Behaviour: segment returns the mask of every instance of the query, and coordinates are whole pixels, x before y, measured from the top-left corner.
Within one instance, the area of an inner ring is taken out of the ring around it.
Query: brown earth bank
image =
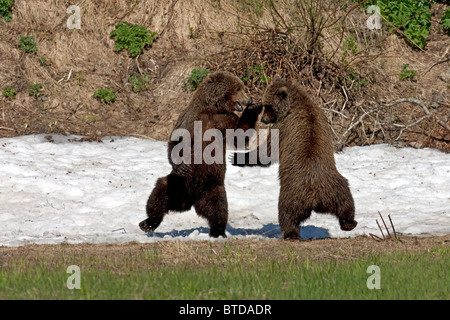
[[[440,2],[432,6],[432,27],[424,50],[406,44],[400,33],[391,31],[384,21],[382,30],[371,31],[364,26],[369,16],[351,0],[316,2],[315,16],[305,15],[309,8],[305,4],[293,7],[292,2],[284,0],[276,1],[151,0],[131,1],[120,0],[78,1],[81,12],[81,29],[69,29],[66,24],[70,16],[66,11],[70,3],[60,0],[15,1],[12,10],[12,22],[0,21],[0,90],[9,85],[17,90],[15,99],[0,97],[0,138],[39,133],[79,134],[97,140],[109,135],[142,137],[166,141],[180,112],[187,104],[192,95],[185,85],[193,69],[228,70],[243,78],[254,101],[258,102],[268,81],[276,74],[298,81],[325,111],[332,129],[336,147],[388,143],[398,146],[431,147],[450,152],[449,100],[450,62],[450,38],[442,30],[440,19],[448,6]],[[142,25],[158,34],[155,42],[133,58],[126,51],[116,52],[110,34],[121,21]],[[137,74],[149,76],[148,89],[135,93],[127,77]],[[94,98],[94,91],[105,87],[115,92],[116,102],[106,104]],[[25,53],[19,46],[20,37],[26,35],[36,37],[37,53]],[[400,80],[399,75],[406,64],[418,73],[414,80]],[[29,95],[29,84],[42,83],[41,95]]]
[[[121,272],[132,269],[145,269],[149,267],[173,267],[181,265],[201,266],[233,261],[263,261],[269,257],[278,261],[292,260],[317,262],[326,261],[343,261],[380,254],[430,252],[437,248],[450,248],[450,235],[435,237],[402,237],[398,240],[377,241],[369,237],[361,236],[345,239],[330,239],[306,241],[258,240],[237,240],[192,242],[178,241],[162,241],[154,243],[96,244],[29,245],[18,247],[0,247],[0,267],[4,270],[16,267],[18,260],[23,261],[28,266],[40,265],[44,264],[50,268],[62,265],[77,265],[81,267],[92,264],[97,268],[109,269],[113,272]]]

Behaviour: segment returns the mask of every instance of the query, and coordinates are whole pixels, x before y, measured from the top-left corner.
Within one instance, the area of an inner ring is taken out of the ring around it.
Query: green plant
[[[156,32],[152,32],[147,29],[143,26],[132,24],[124,21],[116,25],[115,29],[110,33],[110,37],[115,40],[115,50],[120,51],[124,49],[128,50],[131,57],[135,57],[141,53],[145,46],[152,44],[157,34]]]
[[[409,69],[408,70],[409,64],[403,64],[402,67],[402,69],[399,75],[400,80],[404,81],[407,80],[415,82],[416,80],[417,73],[415,70]]]
[[[195,28],[191,27],[189,29],[189,38],[194,39],[198,39],[200,37],[199,30]]]
[[[20,40],[19,41],[19,47],[27,53],[36,53],[37,51],[37,47],[34,36],[21,36]]]
[[[448,34],[446,35],[450,35],[450,9],[446,9],[446,10],[441,20],[443,28],[443,30]]]
[[[6,22],[10,22],[12,19],[12,7],[14,3],[14,0],[0,0],[0,17],[2,17],[4,18]]]
[[[244,74],[240,79],[244,82],[250,81],[255,84],[259,83],[260,84],[268,84],[270,81],[270,77],[269,77],[265,74],[266,70],[266,66],[263,62],[262,64],[252,66],[248,66],[245,73]]]
[[[42,84],[38,83],[34,84],[30,84],[29,87],[29,95],[37,97],[42,95],[43,94],[40,90],[42,89]]]
[[[243,12],[255,14],[254,15],[259,18],[262,17],[262,16],[264,12],[264,8],[270,5],[271,4],[271,0],[235,0],[235,3],[239,6],[241,11]]]
[[[348,51],[354,54],[358,51],[357,40],[355,36],[351,35],[346,38],[344,44],[343,43],[343,48],[346,52]]]
[[[352,86],[356,88],[360,88],[364,86],[367,82],[367,80],[363,79],[358,75],[354,69],[350,67],[350,68],[347,69],[348,74],[344,81],[346,84],[348,80],[349,85],[350,84],[353,83]]]
[[[81,84],[82,86],[85,80],[85,76],[84,72],[82,72],[77,76],[76,80],[77,84],[81,86]]]
[[[147,74],[137,74],[128,77],[128,81],[131,85],[133,90],[133,92],[137,93],[143,90],[148,88],[150,86],[149,84],[150,76]]]
[[[116,96],[111,90],[105,88],[101,88],[94,93],[94,98],[104,103],[111,103],[115,102]]]
[[[200,84],[204,79],[210,72],[210,70],[206,69],[193,69],[190,76],[185,84],[185,89],[192,91],[195,91]]]
[[[431,25],[431,6],[434,0],[376,0],[372,1],[364,2],[364,9],[371,5],[376,5],[380,8],[381,16],[402,32],[403,32],[407,39],[409,41],[420,48],[424,48],[426,45],[426,39],[428,36]],[[361,2],[364,0],[358,0],[355,2]]]
[[[2,93],[3,97],[8,98],[14,99],[16,95],[16,90],[13,88],[9,86],[5,86]]]
[[[43,56],[39,58],[40,63],[42,66],[46,66],[47,64],[47,60],[45,56]]]

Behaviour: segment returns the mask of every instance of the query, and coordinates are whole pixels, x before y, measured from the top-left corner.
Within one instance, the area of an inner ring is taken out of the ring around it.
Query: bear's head
[[[216,107],[215,112],[220,113],[229,113],[229,114],[243,111],[245,107],[252,104],[252,100],[246,93],[244,84],[241,79],[229,72],[223,71],[217,71],[219,72],[210,73],[200,85],[195,93],[202,96],[208,108],[212,106]]]
[[[275,77],[274,82],[270,85],[266,89],[263,96],[262,103],[264,107],[264,112],[262,117],[261,122],[268,124],[283,120],[290,110],[290,99],[289,95],[290,89],[290,84],[289,82],[278,77]]]

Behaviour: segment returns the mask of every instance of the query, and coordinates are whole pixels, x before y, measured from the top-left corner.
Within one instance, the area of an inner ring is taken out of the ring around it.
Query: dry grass
[[[89,263],[97,268],[120,272],[151,267],[156,268],[174,267],[182,265],[198,266],[213,265],[228,262],[239,262],[239,263],[264,261],[269,258],[279,261],[290,261],[294,259],[298,261],[345,261],[378,254],[428,252],[436,246],[450,248],[450,235],[440,237],[412,238],[403,238],[399,241],[375,241],[369,237],[357,237],[349,239],[328,239],[322,240],[294,242],[274,240],[264,241],[243,240],[221,241],[207,242],[164,241],[148,244],[137,243],[98,245],[90,244],[30,245],[19,247],[0,247],[0,267],[5,270],[16,268],[13,261],[24,260],[27,266],[38,265],[45,262],[50,269],[62,265],[80,265]],[[145,263],[142,258],[146,256]]]

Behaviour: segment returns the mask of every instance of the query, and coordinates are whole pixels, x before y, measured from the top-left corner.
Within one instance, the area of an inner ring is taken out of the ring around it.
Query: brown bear
[[[336,169],[334,157],[334,150],[331,133],[326,117],[320,108],[313,103],[307,95],[299,86],[292,82],[276,78],[273,83],[265,90],[262,101],[264,112],[260,122],[272,125],[269,135],[273,129],[278,129],[279,139],[279,147],[274,149],[279,162],[280,193],[278,207],[279,222],[282,233],[283,239],[300,239],[299,227],[301,222],[310,217],[311,211],[335,214],[339,220],[341,229],[347,231],[354,229],[358,223],[354,220],[354,201],[347,181]],[[262,163],[259,159],[260,153],[258,148],[246,153],[243,162],[236,152],[232,156],[233,165],[244,166],[268,166],[272,163]],[[267,139],[267,154],[273,158],[270,146],[272,139]],[[258,159],[253,164],[249,159]]]
[[[243,129],[254,128],[258,115],[263,108],[249,108],[253,101],[247,96],[243,82],[233,74],[223,71],[218,72],[210,73],[198,87],[185,111],[180,115],[168,144],[169,161],[173,167],[170,174],[157,180],[156,184],[148,199],[146,206],[146,211],[148,218],[139,223],[139,227],[146,232],[151,232],[159,226],[165,214],[169,211],[188,211],[193,205],[197,214],[207,219],[209,224],[211,237],[225,236],[225,232],[228,216],[228,206],[226,192],[224,184],[226,165],[225,157],[226,139],[221,140],[222,154],[213,154],[217,150],[212,150],[212,156],[221,161],[206,163],[205,159],[201,159],[202,153],[206,151],[209,144],[201,138],[211,128],[225,137],[227,129]],[[184,132],[188,133],[188,140],[178,136],[178,141],[173,138],[175,132]],[[198,153],[200,153],[200,162],[198,158]],[[200,140],[200,144],[195,144]],[[181,144],[182,148],[178,148]]]

